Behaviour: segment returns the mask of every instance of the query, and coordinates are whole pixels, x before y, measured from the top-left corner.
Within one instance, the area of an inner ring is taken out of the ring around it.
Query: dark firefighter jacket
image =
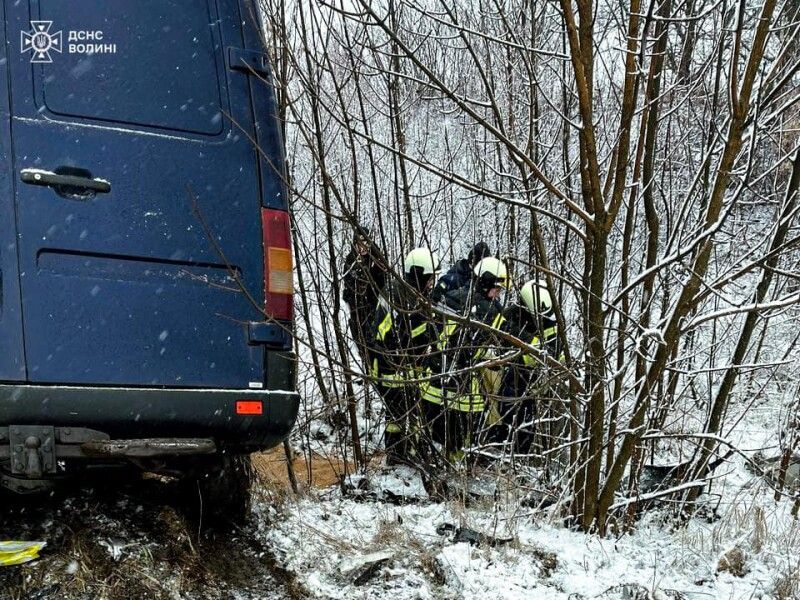
[[[554,321],[544,318],[537,319],[525,308],[514,303],[504,310],[500,330],[513,336],[541,351],[554,360],[563,361],[557,326]],[[501,396],[512,397],[522,397],[526,395],[542,371],[542,357],[530,352],[524,352],[505,366],[499,392]],[[498,343],[507,350],[516,348],[507,340],[502,340]]]
[[[421,356],[427,352],[432,341],[434,330],[431,325],[430,305],[402,282],[388,285],[380,297],[371,326],[371,375],[375,378],[377,383],[389,387],[400,387],[408,380],[416,377],[416,369],[420,363]]]
[[[468,287],[472,278],[472,267],[467,259],[460,259],[438,280],[431,294],[431,299],[434,303],[438,303],[442,301],[447,293],[461,288]]]
[[[345,268],[342,280],[343,289],[342,296],[361,325],[368,325],[377,304],[379,295],[385,284],[386,273],[371,254],[360,254],[352,249],[345,259]]]
[[[484,406],[481,374],[475,367],[486,355],[486,343],[493,337],[486,328],[462,322],[466,318],[483,325],[497,328],[501,319],[501,305],[473,292],[472,285],[447,292],[443,299],[444,308],[457,318],[446,317],[437,319],[436,340],[431,352],[426,359],[426,374],[430,379],[421,384],[421,394],[423,399],[443,406],[447,409],[465,412],[483,412]]]

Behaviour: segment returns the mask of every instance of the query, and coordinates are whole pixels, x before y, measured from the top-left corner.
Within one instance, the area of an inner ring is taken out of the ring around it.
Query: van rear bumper
[[[12,425],[30,425],[90,428],[107,434],[113,439],[156,438],[213,438],[219,446],[242,451],[253,451],[271,448],[287,437],[295,422],[299,406],[299,394],[294,391],[95,387],[0,384],[0,427]],[[236,407],[238,401],[262,401],[262,414],[237,414]]]

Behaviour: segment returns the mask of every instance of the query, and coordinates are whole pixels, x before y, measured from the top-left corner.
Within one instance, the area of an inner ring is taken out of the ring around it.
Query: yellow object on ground
[[[0,567],[5,566],[19,565],[37,559],[39,551],[46,545],[46,542],[0,541]]]

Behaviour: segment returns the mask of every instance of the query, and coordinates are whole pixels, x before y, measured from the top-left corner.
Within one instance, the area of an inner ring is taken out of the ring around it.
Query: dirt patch
[[[94,598],[120,599],[135,598],[210,598],[301,598],[306,596],[289,574],[278,567],[271,553],[258,536],[258,523],[251,522],[241,527],[217,524],[213,528],[190,518],[192,500],[182,495],[175,483],[159,478],[143,478],[130,474],[122,481],[111,481],[107,478],[93,484],[60,491],[51,496],[28,498],[3,496],[0,500],[0,539],[42,540],[48,543],[36,563],[0,569],[0,600],[30,598],[80,600]]]
[[[0,540],[40,540],[48,542],[37,561],[23,566],[0,568],[0,600],[35,599],[65,599],[69,600],[147,598],[162,599],[283,598],[298,599],[308,596],[291,573],[284,571],[258,533],[260,523],[251,521],[243,526],[198,523],[198,497],[189,495],[176,481],[157,476],[143,476],[136,470],[103,473],[60,488],[52,495],[22,497],[5,494],[0,499]],[[353,464],[313,454],[310,459],[298,454],[293,464],[300,487],[328,488],[337,484],[342,474],[353,471]],[[270,502],[290,491],[284,452],[282,448],[253,456],[253,464],[260,486],[258,495]]]
[[[294,471],[300,487],[324,489],[338,484],[342,475],[355,473],[355,465],[336,458],[327,457],[312,453],[309,458],[302,455],[296,455],[293,461]],[[287,467],[287,461],[283,448],[279,447],[267,452],[252,455],[252,464],[260,481],[266,486],[286,491],[291,490]]]

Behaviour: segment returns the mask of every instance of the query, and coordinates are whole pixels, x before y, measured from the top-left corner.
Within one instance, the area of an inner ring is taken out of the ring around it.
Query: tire
[[[194,512],[205,522],[211,524],[222,524],[227,522],[240,523],[244,522],[250,513],[252,472],[250,455],[234,455],[223,453],[197,463],[184,480],[188,497],[193,499],[190,505],[195,508]]]

